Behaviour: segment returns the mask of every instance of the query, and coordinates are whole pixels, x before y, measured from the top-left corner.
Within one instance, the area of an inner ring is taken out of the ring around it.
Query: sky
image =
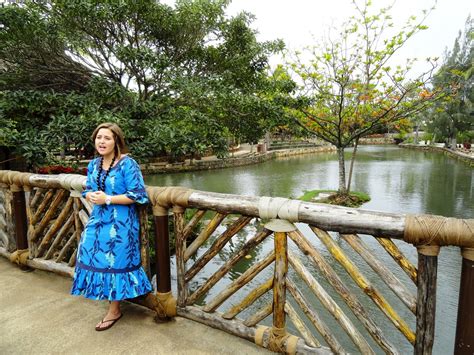
[[[257,16],[251,27],[259,32],[257,36],[259,41],[271,40],[279,38],[284,40],[288,49],[300,49],[315,42],[315,40],[322,38],[329,27],[340,23],[354,13],[351,0],[233,0],[226,11],[230,15],[234,15],[241,11],[247,11]],[[451,49],[460,30],[464,29],[465,22],[469,14],[474,15],[474,0],[438,0],[433,11],[425,22],[429,29],[421,32],[412,37],[400,53],[398,57],[423,59],[429,57],[439,57],[441,61],[446,48]],[[396,0],[392,13],[395,23],[403,23],[408,16],[415,15],[421,16],[421,10],[430,8],[435,4],[435,0]],[[383,0],[373,0],[374,6],[387,6],[393,1]]]

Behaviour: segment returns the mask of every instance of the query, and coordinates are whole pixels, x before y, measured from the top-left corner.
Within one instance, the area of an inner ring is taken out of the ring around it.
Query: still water
[[[474,218],[474,170],[466,164],[447,157],[442,154],[403,149],[393,146],[363,146],[359,148],[353,179],[352,190],[366,192],[372,200],[364,205],[364,209],[401,213],[427,213],[459,218]],[[148,185],[162,186],[166,185],[183,186],[199,190],[246,195],[298,198],[307,190],[320,189],[337,189],[338,177],[338,165],[336,153],[321,153],[287,158],[282,158],[256,165],[218,170],[148,176],[144,179]],[[443,248],[440,254],[438,270],[438,296],[437,301],[435,354],[445,354],[452,353],[455,331],[461,259],[457,248]],[[398,348],[411,353],[411,348],[403,338],[395,337],[391,342]],[[271,245],[264,245],[256,252],[264,255]],[[414,250],[407,249],[408,257],[416,263]],[[409,286],[410,282],[401,272],[396,274]],[[230,255],[235,246],[229,246],[222,252]],[[366,268],[366,264],[361,260],[359,267],[363,272]],[[357,349],[347,344],[347,350],[357,353]],[[382,330],[392,326],[381,321]],[[379,280],[373,279],[374,284],[383,283]],[[391,265],[392,260],[386,259],[387,264]],[[344,250],[349,254],[353,256],[351,250]],[[372,247],[371,241],[364,240]],[[410,327],[414,330],[414,324],[410,323]],[[224,260],[229,255],[222,255]]]

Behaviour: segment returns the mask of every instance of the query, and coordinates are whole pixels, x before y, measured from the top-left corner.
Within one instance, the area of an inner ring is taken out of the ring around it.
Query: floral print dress
[[[136,202],[129,205],[112,204],[108,205],[94,205],[88,222],[82,234],[78,250],[74,279],[71,294],[83,296],[90,299],[115,301],[137,297],[150,292],[152,288],[147,276],[141,265],[139,242],[139,220],[136,204],[146,204],[148,200],[142,175],[138,165],[130,156],[124,156],[111,170],[105,182],[105,193],[110,196],[123,194]],[[89,163],[88,168],[86,188],[83,192],[84,198],[87,192],[98,191],[97,176],[99,172],[100,158],[96,158]]]

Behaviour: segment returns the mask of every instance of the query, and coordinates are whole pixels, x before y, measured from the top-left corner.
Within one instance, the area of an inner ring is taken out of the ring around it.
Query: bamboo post
[[[292,322],[295,327],[300,333],[304,340],[305,340],[306,344],[312,347],[320,347],[321,345],[317,339],[313,335],[299,316],[296,311],[291,305],[290,303],[286,303],[285,310]]]
[[[434,340],[436,301],[436,289],[437,269],[439,246],[432,246],[428,247],[418,247],[418,290],[416,320],[416,338],[414,348],[414,354],[431,354]]]
[[[335,354],[345,354],[346,352],[342,346],[339,342],[334,336],[331,330],[321,318],[317,312],[313,308],[296,286],[290,279],[287,283],[288,290],[307,317],[316,329],[323,337],[327,344]],[[368,353],[373,355],[373,351]]]
[[[178,303],[178,307],[186,307],[187,295],[188,291],[187,290],[185,278],[186,268],[185,256],[186,246],[186,236],[184,233],[184,209],[174,211],[175,242],[176,263],[177,273],[177,279],[178,297],[177,301]]]
[[[219,252],[231,238],[246,226],[252,219],[251,217],[241,216],[219,236],[216,239],[206,252],[198,259],[186,274],[185,281],[190,281],[213,257],[219,253]],[[185,252],[185,260],[187,260],[186,256]]]
[[[454,354],[457,355],[472,354],[474,347],[474,317],[472,316],[474,313],[474,302],[473,298],[474,292],[474,250],[469,248],[464,248],[462,251],[463,258],[462,265],[458,311],[456,331]]]
[[[298,229],[294,232],[289,233],[290,237],[300,249],[305,254],[317,265],[319,270],[325,278],[333,287],[349,307],[353,313],[365,327],[372,337],[383,350],[387,353],[394,354],[399,353],[396,349],[386,338],[380,329],[372,319],[368,312],[356,296],[351,293],[334,270],[330,265],[314,246],[313,247]]]
[[[11,189],[13,197],[12,201],[13,205],[13,214],[15,229],[16,244],[17,250],[23,250],[28,249],[27,228],[28,226],[26,214],[26,205],[25,196],[23,191],[20,186],[12,185]]]
[[[416,339],[415,334],[408,325],[382,295],[362,273],[356,265],[347,257],[343,251],[334,241],[327,231],[321,230],[314,226],[310,226],[311,229],[315,234],[323,243],[331,254],[344,268],[354,281],[363,291],[379,308],[395,326],[407,339],[412,344],[414,344]]]
[[[411,263],[403,254],[391,239],[387,238],[375,238],[379,243],[389,254],[394,260],[410,278],[416,286],[417,282],[417,269]]]
[[[212,312],[216,310],[220,305],[232,295],[249,282],[258,274],[271,263],[274,261],[275,257],[273,251],[260,261],[248,269],[240,276],[229,285],[202,309],[207,312]],[[273,279],[271,279],[271,285],[268,289],[272,288],[273,283]]]
[[[306,269],[297,255],[289,251],[289,260],[290,264],[296,272],[309,287],[323,305],[339,323],[363,354],[374,354],[374,352],[357,328],[346,315],[344,312],[310,272]],[[290,292],[305,313],[315,326],[320,333],[326,340],[328,344],[335,353],[341,353],[343,348],[335,340],[332,335],[330,330],[311,308],[305,300],[303,296],[292,282],[288,280],[288,287]]]
[[[228,214],[222,213],[216,213],[212,219],[191,244],[186,248],[185,255],[185,261],[187,261],[199,248],[212,234],[216,230],[227,215]]]
[[[245,245],[235,254],[222,266],[211,276],[207,280],[204,284],[195,291],[187,300],[187,305],[191,305],[194,303],[214,286],[225,274],[231,270],[233,266],[253,249],[260,243],[269,235],[271,234],[271,231],[265,228],[264,228],[256,235],[247,241]]]
[[[157,292],[156,297],[150,293],[146,297],[146,301],[157,313],[155,320],[158,322],[168,321],[176,315],[176,299],[172,298],[171,284],[171,280],[169,242],[169,234],[168,225],[169,221],[168,214],[168,208],[154,203],[153,210],[155,233],[155,251]]]
[[[140,228],[140,247],[141,263],[143,268],[147,274],[150,279],[151,275],[149,255],[149,247],[148,232],[149,228],[148,223],[148,217],[147,210],[146,206],[139,206],[138,208]],[[80,205],[80,200],[79,203]]]
[[[381,278],[387,285],[412,312],[416,315],[416,298],[395,275],[391,272],[389,268],[376,257],[375,253],[371,252],[367,245],[363,242],[359,236],[355,234],[339,234],[368,264]]]
[[[276,328],[285,328],[285,313],[284,308],[286,301],[286,275],[288,271],[287,242],[285,232],[275,232],[274,236],[275,254],[276,258],[275,259],[274,282],[273,287],[273,326]]]
[[[260,309],[251,315],[251,316],[244,320],[243,324],[248,327],[253,327],[257,325],[260,322],[267,317],[272,313],[272,309],[273,307],[271,303],[268,303],[268,304],[264,306]]]
[[[238,314],[250,306],[258,299],[263,295],[273,288],[273,278],[269,278],[268,280],[259,286],[254,289],[245,297],[237,304],[231,307],[227,312],[222,315],[223,318],[228,319],[232,319]]]
[[[34,257],[41,257],[45,251],[49,246],[51,240],[56,233],[64,224],[69,215],[70,210],[73,205],[73,200],[74,199],[70,198],[65,205],[60,213],[58,217],[48,230],[39,244]]]
[[[274,232],[274,239],[275,261],[273,288],[273,323],[271,340],[275,343],[270,345],[270,350],[277,351],[281,349],[281,340],[286,334],[285,328],[286,320],[285,306],[286,302],[286,279],[288,271],[287,233],[296,230],[296,227],[291,223],[285,220],[274,219],[265,225],[265,228]]]
[[[15,239],[15,235],[13,217],[13,198],[12,193],[10,190],[10,186],[1,182],[1,177],[0,180],[0,198],[3,194],[3,199],[0,199],[0,213],[3,217],[0,222],[2,231],[2,238],[3,244],[6,249],[11,251],[16,244]]]
[[[155,256],[156,268],[157,288],[157,292],[162,293],[166,293],[171,292],[171,280],[170,263],[169,240],[169,234],[168,227],[169,219],[167,214],[159,216],[155,215],[154,214],[155,235]]]

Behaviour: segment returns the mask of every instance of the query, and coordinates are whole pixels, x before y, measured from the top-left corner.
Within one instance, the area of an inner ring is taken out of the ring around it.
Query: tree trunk
[[[344,148],[342,147],[338,147],[337,149],[338,153],[339,169],[339,184],[338,193],[343,194],[347,193],[346,189],[345,178],[345,167]]]
[[[448,138],[448,144],[447,144],[449,149],[451,149],[455,150],[456,148],[456,136],[452,136]]]
[[[264,143],[265,145],[264,152],[267,152],[268,151],[270,147],[271,141],[270,131],[267,131],[265,134],[265,143]]]
[[[359,137],[357,137],[355,141],[355,143],[351,158],[350,170],[349,170],[347,186],[347,193],[351,192],[350,191],[352,176],[353,172],[353,168],[357,151],[359,139]]]

